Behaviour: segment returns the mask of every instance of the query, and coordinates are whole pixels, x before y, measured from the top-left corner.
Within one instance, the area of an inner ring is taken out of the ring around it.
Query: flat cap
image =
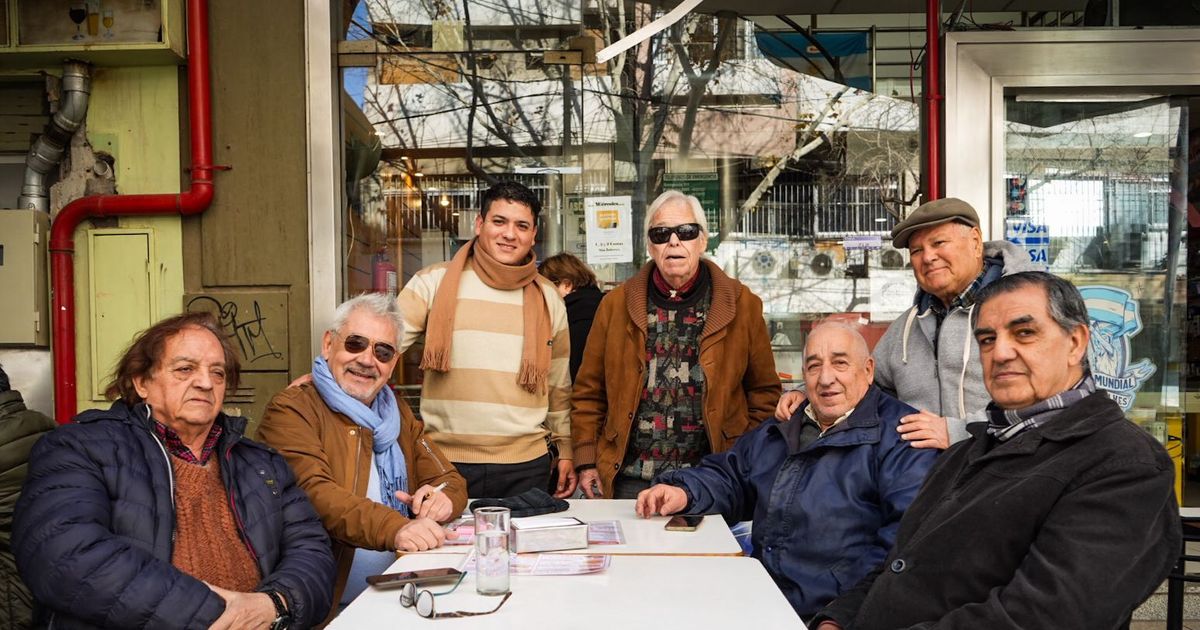
[[[945,198],[923,204],[902,221],[895,225],[891,232],[894,248],[906,248],[911,235],[919,230],[950,221],[957,221],[972,227],[979,227],[978,215],[972,206],[963,200],[956,198]]]

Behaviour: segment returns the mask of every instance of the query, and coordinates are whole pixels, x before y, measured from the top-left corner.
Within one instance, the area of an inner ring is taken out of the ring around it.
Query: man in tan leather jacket
[[[466,505],[466,483],[433,443],[425,438],[423,425],[386,385],[400,354],[396,350],[403,322],[395,302],[382,294],[364,294],[339,305],[332,329],[324,334],[321,355],[314,361],[312,382],[280,392],[269,403],[258,431],[258,438],[281,452],[291,466],[333,540],[337,570],[333,601],[347,603],[366,587],[365,576],[382,573],[395,559],[395,551],[416,551],[442,546],[447,534],[440,525],[457,517]]]

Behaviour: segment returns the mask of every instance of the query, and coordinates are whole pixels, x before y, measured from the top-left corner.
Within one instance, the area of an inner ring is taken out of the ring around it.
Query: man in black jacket
[[[25,475],[30,450],[41,435],[56,428],[54,421],[42,413],[26,408],[20,392],[11,389],[8,376],[0,366],[0,628],[26,628],[32,624],[32,599],[29,590],[18,574],[12,552],[11,543],[13,513]]]
[[[1181,537],[1171,461],[1160,443],[1124,418],[1122,411],[1092,380],[1086,360],[1089,336],[1087,310],[1077,290],[1064,280],[1040,271],[1006,275],[978,293],[974,334],[979,345],[985,384],[994,402],[988,406],[988,422],[969,425],[973,438],[954,445],[943,454],[901,522],[897,542],[884,563],[852,590],[828,605],[809,626],[820,630],[843,628],[1058,628],[1101,629],[1127,627],[1132,611],[1164,580],[1180,550]]]

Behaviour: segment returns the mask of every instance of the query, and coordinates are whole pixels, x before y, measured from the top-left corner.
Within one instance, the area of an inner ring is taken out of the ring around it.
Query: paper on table
[[[611,558],[606,555],[537,554],[510,554],[510,574],[521,576],[547,576],[580,575],[595,573],[606,570],[610,566]],[[475,571],[476,555],[473,549],[462,563],[460,570],[467,573]]]
[[[572,517],[536,516],[510,519],[512,526],[521,529],[535,529],[555,527],[575,526],[583,523],[579,519]]]
[[[620,522],[616,520],[588,522],[588,544],[593,545],[602,545],[625,544],[626,542]],[[461,546],[472,545],[474,541],[474,524],[472,518],[463,518],[449,524],[446,528],[457,532],[457,538],[451,539],[447,538],[445,542],[446,546]],[[556,520],[563,520],[573,524],[575,519],[568,518],[552,517]],[[537,519],[542,517],[526,517],[530,519]]]
[[[455,539],[446,538],[444,545],[472,545],[474,542],[474,519],[471,517],[465,517],[456,520],[446,525],[445,529],[456,532],[457,536]]]
[[[588,543],[592,545],[626,544],[620,522],[616,520],[611,520],[607,521],[596,521],[588,523]]]

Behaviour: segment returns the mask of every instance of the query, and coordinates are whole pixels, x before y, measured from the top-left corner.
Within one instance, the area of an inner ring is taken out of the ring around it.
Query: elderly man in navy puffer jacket
[[[895,431],[902,417],[915,411],[872,385],[873,361],[861,334],[846,324],[831,322],[819,325],[809,334],[804,353],[804,375],[810,398],[786,424],[771,420],[740,438],[729,451],[706,456],[698,467],[667,472],[656,478],[654,486],[638,495],[637,510],[640,516],[685,512],[693,514],[720,513],[730,522],[753,519],[752,556],[759,559],[799,615],[807,619],[881,563],[895,541],[899,521],[920,488],[939,451],[931,449],[915,449]]]
[[[13,543],[18,569],[34,595],[38,624],[59,628],[308,628],[322,621],[330,607],[334,566],[327,534],[281,455],[242,436],[246,421],[220,412],[226,388],[236,389],[239,363],[228,341],[211,315],[192,313],[163,320],[140,335],[121,360],[109,396],[119,399],[106,411],[88,411],[42,438],[33,449],[26,482],[16,510]]]

